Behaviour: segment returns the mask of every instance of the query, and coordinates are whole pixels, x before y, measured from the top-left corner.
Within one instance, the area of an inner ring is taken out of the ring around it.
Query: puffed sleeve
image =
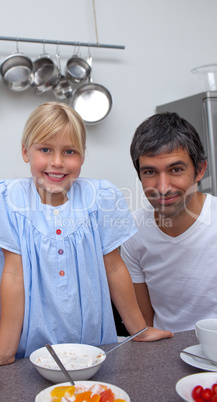
[[[103,254],[107,254],[120,246],[124,242],[136,233],[137,229],[134,223],[126,202],[122,193],[118,188],[108,181],[104,180],[99,180],[99,190],[97,202],[98,204],[98,225],[101,239]]]
[[[0,238],[0,247],[15,253],[20,254],[20,244],[19,239],[18,232],[16,228],[16,223],[14,217],[14,213],[9,205],[8,198],[9,200],[8,194],[7,183],[4,181],[0,181]]]

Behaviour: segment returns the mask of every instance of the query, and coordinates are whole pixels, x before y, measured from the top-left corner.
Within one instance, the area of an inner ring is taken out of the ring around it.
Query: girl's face
[[[61,205],[67,201],[67,192],[75,180],[79,177],[84,158],[74,149],[70,134],[66,131],[60,132],[50,138],[46,142],[40,143],[34,143],[27,150],[24,144],[22,146],[22,155],[25,162],[29,162],[32,175],[38,192],[43,203],[54,205]]]

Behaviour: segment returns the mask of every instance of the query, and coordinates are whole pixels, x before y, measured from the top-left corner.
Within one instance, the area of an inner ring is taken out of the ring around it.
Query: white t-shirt
[[[134,283],[146,283],[149,289],[150,299],[155,312],[154,319],[154,327],[175,332],[194,329],[197,321],[204,318],[217,317],[217,198],[207,194],[200,216],[190,228],[182,234],[176,237],[168,236],[159,229],[154,218],[154,209],[149,205],[147,209],[143,209],[133,213],[134,219],[139,231],[121,246],[122,257],[129,270]]]

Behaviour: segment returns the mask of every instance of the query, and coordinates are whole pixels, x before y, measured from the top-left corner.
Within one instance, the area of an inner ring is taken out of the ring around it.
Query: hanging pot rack
[[[65,45],[83,47],[107,48],[108,49],[125,49],[125,46],[120,45],[104,44],[96,43],[82,42],[68,41],[56,40],[42,39],[24,38],[18,37],[0,36],[0,40],[3,41],[11,41],[20,42],[37,43],[47,44],[60,45]]]

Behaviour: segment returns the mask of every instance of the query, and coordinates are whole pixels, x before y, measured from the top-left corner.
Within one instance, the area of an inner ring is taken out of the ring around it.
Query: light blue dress
[[[25,293],[25,311],[23,327],[18,350],[16,357],[27,357],[33,351],[47,343],[82,343],[94,345],[106,344],[116,342],[117,338],[106,275],[103,256],[115,249],[135,233],[136,229],[122,194],[113,184],[105,180],[77,179],[72,186],[68,193],[68,202],[58,207],[42,204],[34,183],[31,178],[0,181],[0,247],[22,255]],[[2,251],[0,248],[0,276],[2,272],[4,260]]]

